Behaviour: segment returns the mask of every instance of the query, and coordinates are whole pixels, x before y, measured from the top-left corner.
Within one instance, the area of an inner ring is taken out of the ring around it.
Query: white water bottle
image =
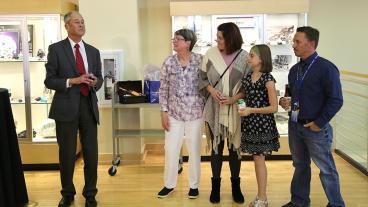
[[[246,103],[244,99],[238,99],[238,110],[242,110],[246,108]]]

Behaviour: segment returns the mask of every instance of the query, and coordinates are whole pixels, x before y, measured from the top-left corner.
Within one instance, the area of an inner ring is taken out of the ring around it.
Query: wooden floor
[[[187,176],[187,163],[185,163],[183,172],[178,178],[178,183],[173,193],[168,197],[164,199],[158,199],[156,196],[158,192],[163,186],[163,157],[155,155],[147,158],[146,164],[136,165],[119,165],[117,174],[113,177],[109,176],[107,172],[110,165],[100,165],[98,171],[99,175],[98,180],[98,186],[99,192],[97,195],[98,204],[103,207],[114,206],[118,207],[125,206],[131,207],[142,206],[177,207],[175,206],[190,207],[212,206],[209,200],[209,196],[211,188],[211,174],[209,161],[201,164],[202,174],[200,188],[200,198],[192,200],[187,198],[188,187]],[[35,206],[49,207],[56,206],[60,198],[60,184],[58,171],[27,171],[25,174],[28,192],[30,200],[35,202]],[[368,177],[356,170],[339,156],[335,156],[336,165],[340,174],[341,190],[347,207],[368,207]],[[293,169],[290,161],[268,161],[267,164],[269,174],[268,191],[268,197],[271,207],[278,207],[289,201],[289,186]],[[224,163],[222,172],[221,203],[213,206],[245,206],[256,196],[256,184],[253,161],[242,162],[241,177],[241,187],[246,199],[245,204],[239,205],[232,202],[229,168],[227,163]],[[326,206],[327,201],[319,180],[318,171],[313,165],[312,187],[311,198],[312,202],[311,207]],[[81,194],[83,186],[83,169],[82,162],[77,162],[74,180],[77,192],[75,199],[74,206],[84,206],[84,199]]]

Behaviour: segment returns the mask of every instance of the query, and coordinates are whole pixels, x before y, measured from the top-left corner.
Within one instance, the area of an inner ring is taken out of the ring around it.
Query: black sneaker
[[[164,198],[168,196],[174,189],[174,188],[169,189],[169,188],[164,187],[158,194],[158,198]]]
[[[194,199],[198,198],[199,194],[198,188],[194,189],[190,188],[189,192],[188,193],[188,198],[193,199]]]

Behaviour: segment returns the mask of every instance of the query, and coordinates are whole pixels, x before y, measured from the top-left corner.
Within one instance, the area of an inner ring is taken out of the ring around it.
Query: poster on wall
[[[281,55],[275,55],[272,59],[273,68],[274,72],[288,71],[291,66],[292,59],[292,55],[285,55],[279,54]]]
[[[259,44],[262,42],[260,25],[262,25],[261,17],[263,16],[259,15],[235,15],[237,16],[229,15],[215,15],[213,16],[213,20],[214,24],[213,27],[216,28],[221,24],[229,22],[231,22],[237,25],[243,38],[244,43],[243,47],[245,45],[247,46],[252,45]],[[215,32],[213,38],[214,40],[217,38]]]
[[[97,93],[99,106],[102,107],[111,107],[111,103],[113,92],[113,87],[116,82],[122,80],[123,68],[123,51],[121,50],[115,50],[113,51],[100,51],[101,53],[101,62],[102,68],[101,72],[104,80],[103,84],[99,91]]]
[[[298,14],[267,14],[265,18],[266,18],[265,25],[266,32],[265,35],[265,40],[266,44],[273,45],[290,45],[292,44],[292,40],[298,26],[299,18]]]
[[[8,59],[18,59],[20,55],[21,57],[22,51],[22,41],[21,30],[20,25],[0,25],[0,53],[8,53],[7,54],[6,58],[3,54],[1,54],[0,58]],[[27,25],[27,31],[28,38],[27,36],[30,57],[31,56],[33,56],[33,25]],[[9,52],[11,52],[12,53],[11,58],[10,57]],[[16,49],[13,48],[16,47]]]
[[[20,43],[19,40],[19,32],[15,31],[0,31],[0,59],[12,59],[16,57],[19,53],[20,49],[19,48]]]
[[[216,24],[217,26],[224,23],[231,22],[235,23],[239,28],[254,28],[256,25],[255,19],[256,20],[253,16],[244,16],[238,15],[240,16],[218,16],[216,19]]]
[[[294,35],[296,29],[294,25],[285,25],[283,26],[269,26],[267,29],[268,38],[267,42],[272,45],[292,44],[293,35]]]

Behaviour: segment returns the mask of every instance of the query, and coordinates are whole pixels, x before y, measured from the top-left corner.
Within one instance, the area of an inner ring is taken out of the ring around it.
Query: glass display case
[[[54,125],[51,120],[47,120],[49,107],[52,97],[53,92],[45,88],[43,81],[46,73],[45,66],[47,51],[49,45],[61,39],[60,30],[60,15],[44,15],[18,16],[0,16],[0,55],[1,73],[0,82],[2,87],[6,88],[11,92],[10,96],[12,105],[18,138],[33,141],[49,141],[50,137],[52,141],[56,141],[55,132],[51,132],[50,128]]]
[[[9,89],[13,114],[17,133],[20,145],[44,143],[44,147],[49,147],[47,143],[57,146],[56,141],[55,124],[53,120],[48,119],[48,113],[53,93],[51,90],[45,88],[44,81],[46,73],[45,66],[48,47],[49,45],[58,41],[61,39],[60,14],[51,14],[47,15],[14,15],[0,16],[0,69],[1,73],[0,80],[0,87]],[[23,154],[21,160],[27,160]]]
[[[226,22],[234,22],[239,28],[244,42],[242,48],[249,52],[250,48],[256,44],[267,44],[271,49],[273,65],[273,70],[272,74],[276,80],[276,87],[278,98],[282,97],[285,92],[285,86],[288,81],[287,77],[290,69],[298,60],[293,51],[292,44],[292,40],[297,28],[297,27],[307,25],[307,15],[304,13],[298,13],[286,14],[279,13],[275,14],[257,14],[223,15],[189,16],[172,16],[172,33],[179,29],[186,28],[193,30],[196,33],[198,40],[192,51],[203,55],[211,47],[216,46],[216,41],[217,26]],[[275,115],[278,130],[282,138],[287,138],[288,130],[288,113],[279,106],[279,111]],[[287,139],[281,139],[282,150],[280,148],[280,154],[289,154]]]

